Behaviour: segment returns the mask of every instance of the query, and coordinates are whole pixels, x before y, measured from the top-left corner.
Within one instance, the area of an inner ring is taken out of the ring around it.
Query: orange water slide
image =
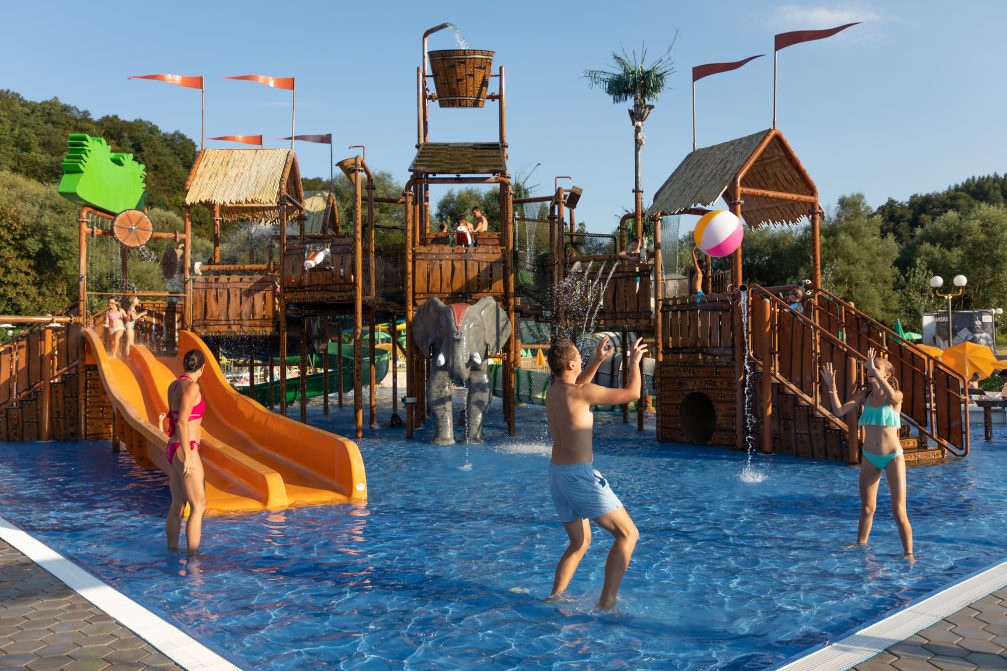
[[[199,349],[207,360],[199,385],[208,410],[202,421],[200,454],[206,475],[207,515],[219,515],[280,509],[293,506],[364,502],[367,496],[365,469],[358,447],[353,441],[273,413],[252,399],[237,393],[224,377],[214,356],[199,337],[188,331],[180,331],[177,356],[156,356],[142,346],[134,347],[129,359],[109,359],[99,332],[92,329],[83,330],[86,362],[97,365],[101,381],[119,421],[119,440],[143,467],[168,471],[165,450],[168,436],[159,429],[159,416],[167,411],[167,388],[182,372],[182,356],[190,349]]]

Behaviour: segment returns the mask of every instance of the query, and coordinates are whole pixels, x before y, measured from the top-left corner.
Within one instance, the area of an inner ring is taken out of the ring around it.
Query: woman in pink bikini
[[[111,297],[108,301],[108,309],[106,313],[104,327],[109,339],[108,352],[110,358],[118,358],[120,340],[125,329],[124,320],[126,313],[120,309],[116,300]]]
[[[865,432],[859,478],[861,505],[857,544],[866,545],[872,526],[880,480],[883,471],[887,474],[893,516],[897,525],[904,552],[904,559],[913,560],[913,545],[912,530],[906,511],[906,467],[899,435],[901,406],[904,394],[899,390],[894,367],[890,361],[878,358],[874,348],[869,348],[865,366],[868,385],[857,390],[849,401],[841,403],[836,389],[834,368],[830,362],[821,367],[821,377],[834,414],[841,417],[862,408],[859,424]]]
[[[202,520],[205,510],[204,472],[199,455],[201,432],[201,420],[206,410],[206,404],[202,397],[198,383],[205,363],[205,356],[198,350],[188,350],[183,359],[183,373],[168,388],[168,422],[166,455],[169,467],[171,503],[166,522],[167,545],[170,552],[176,550],[179,542],[180,528],[186,504],[190,507],[186,530],[187,549],[191,555],[199,550]]]

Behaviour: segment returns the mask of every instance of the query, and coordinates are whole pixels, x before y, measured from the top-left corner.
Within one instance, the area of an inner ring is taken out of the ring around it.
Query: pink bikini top
[[[201,419],[205,415],[206,407],[205,401],[201,395],[200,400],[192,409],[189,420]],[[173,436],[176,428],[177,412],[170,409],[166,415],[169,423],[168,430],[168,436]],[[193,381],[188,376],[183,374],[176,379],[169,388],[169,394],[176,383],[183,378]]]
[[[109,321],[115,321],[123,319],[123,312],[118,310],[110,311],[106,314]]]

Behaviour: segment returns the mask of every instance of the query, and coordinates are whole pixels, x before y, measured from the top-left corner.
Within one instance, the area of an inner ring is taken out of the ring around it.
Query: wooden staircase
[[[748,336],[755,372],[748,385],[755,390],[752,406],[758,418],[754,439],[763,451],[858,463],[862,434],[853,415],[842,419],[834,416],[822,397],[818,377],[819,365],[832,361],[841,397],[848,398],[856,386],[864,383],[862,365],[868,348],[873,347],[894,364],[904,395],[900,438],[907,464],[937,463],[968,453],[968,419],[965,380],[934,358],[913,347],[882,325],[830,293],[818,290],[807,302],[810,314],[799,314],[772,292],[756,285],[749,287],[748,300],[752,309]],[[768,387],[771,397],[767,408],[761,396]],[[762,438],[761,427],[770,426],[769,439]],[[762,379],[768,364],[769,384]]]

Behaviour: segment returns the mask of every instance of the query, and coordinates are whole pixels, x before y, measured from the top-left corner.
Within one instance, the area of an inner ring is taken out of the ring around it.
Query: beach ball
[[[711,257],[722,257],[730,255],[740,247],[744,234],[744,230],[740,219],[731,212],[724,210],[714,210],[702,216],[697,223],[694,233],[694,239],[697,247]]]

